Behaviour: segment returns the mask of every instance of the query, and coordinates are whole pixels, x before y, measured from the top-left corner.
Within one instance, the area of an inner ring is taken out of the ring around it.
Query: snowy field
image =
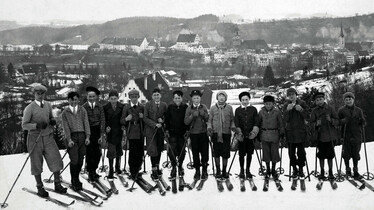
[[[239,170],[238,156],[235,158],[231,173],[234,175],[230,177],[235,189],[231,192],[226,189],[222,192],[218,192],[214,178],[210,175],[201,192],[194,189],[190,191],[186,189],[182,192],[175,194],[169,192],[163,197],[157,191],[147,194],[136,185],[137,189],[132,192],[127,191],[118,180],[115,180],[116,185],[119,190],[119,194],[111,197],[103,203],[101,209],[147,209],[151,210],[158,209],[275,209],[279,210],[284,209],[290,210],[297,209],[301,209],[305,210],[310,209],[333,209],[346,210],[360,209],[365,210],[374,209],[374,193],[367,189],[361,191],[355,188],[347,181],[338,184],[338,189],[334,191],[328,182],[325,182],[321,191],[316,190],[317,179],[312,176],[310,182],[306,181],[306,192],[301,192],[299,185],[296,191],[290,190],[291,184],[284,175],[280,176],[284,190],[278,193],[274,182],[270,182],[269,192],[262,192],[263,183],[263,179],[257,175],[260,166],[254,153],[251,170],[256,176],[254,181],[258,188],[256,192],[251,191],[248,182],[246,182],[247,191],[243,192],[239,191],[239,180],[235,175]],[[28,162],[7,203],[10,205],[6,209],[61,209],[63,208],[21,190],[22,187],[27,187],[31,189],[35,189],[35,183],[34,179],[30,174],[30,165]],[[7,194],[28,154],[19,154],[17,155],[0,156],[0,198],[2,203]],[[374,143],[367,144],[369,159],[369,168],[374,171]],[[309,170],[314,170],[314,163],[315,148],[308,148],[307,153],[309,165]],[[71,209],[99,209],[77,200],[71,207]],[[288,175],[288,162],[287,149],[283,149],[283,166]],[[363,146],[361,156],[363,161],[360,161],[359,170],[362,174],[366,170]],[[189,170],[185,167],[186,174],[185,177],[186,182],[191,182],[193,178],[194,170]],[[67,202],[72,199],[54,193],[50,193],[51,196]],[[48,178],[50,174],[45,164],[43,178]],[[65,171],[62,175],[65,179],[70,180],[69,171]],[[165,180],[169,176],[170,170],[164,168],[164,176]],[[84,187],[94,190],[87,182],[83,181]],[[143,177],[152,184],[149,173]],[[341,146],[335,148],[339,158],[340,156]],[[163,152],[162,158],[161,162],[165,161],[167,153]],[[150,169],[150,160],[147,156],[147,169]],[[67,164],[69,158],[65,157],[64,163]],[[209,173],[213,173],[211,167],[209,167]],[[54,184],[45,184],[51,188]],[[188,156],[186,156],[185,166],[188,161]],[[374,181],[369,181],[370,184],[374,185]],[[229,164],[234,154],[233,152]],[[335,164],[334,171],[336,171]]]

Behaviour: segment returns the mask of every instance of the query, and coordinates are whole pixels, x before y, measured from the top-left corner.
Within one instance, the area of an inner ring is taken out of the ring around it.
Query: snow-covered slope
[[[338,189],[333,191],[329,183],[325,182],[321,191],[316,190],[317,179],[311,176],[311,182],[306,182],[307,191],[303,192],[298,188],[295,192],[290,189],[291,184],[283,174],[280,178],[284,188],[284,192],[277,192],[274,182],[270,182],[270,187],[268,192],[262,192],[263,179],[257,175],[259,167],[259,163],[254,153],[251,170],[256,176],[254,180],[258,188],[256,192],[251,191],[248,182],[246,182],[247,191],[242,193],[239,189],[239,181],[235,174],[239,172],[239,168],[238,157],[235,158],[231,173],[232,173],[231,180],[234,186],[234,190],[230,192],[225,188],[224,192],[219,193],[216,187],[216,183],[212,175],[210,176],[201,192],[194,189],[190,191],[186,189],[182,192],[175,194],[168,192],[163,198],[156,190],[151,194],[147,194],[135,184],[136,190],[132,192],[127,191],[116,179],[115,182],[120,192],[104,202],[102,209],[221,209],[285,209],[289,210],[294,209],[300,209],[304,210],[311,209],[315,210],[318,209],[345,209],[349,210],[356,209],[374,209],[374,193],[367,189],[361,191],[355,188],[347,181],[338,184]],[[63,209],[53,203],[44,200],[21,190],[22,187],[27,187],[35,190],[35,183],[34,179],[30,174],[30,165],[28,162],[7,203],[10,205],[6,209]],[[16,155],[0,156],[0,203],[4,200],[23,163],[28,154],[20,154]],[[369,167],[374,171],[374,143],[368,143]],[[315,148],[308,148],[307,153],[309,165],[309,170],[314,170],[314,166]],[[93,209],[97,208],[88,204],[77,201],[70,207],[73,209]],[[282,165],[288,175],[288,160],[287,149],[283,149],[283,160]],[[363,146],[361,154],[362,159],[359,165],[359,170],[362,174],[366,170]],[[192,182],[194,170],[189,170],[185,167],[186,174],[185,177],[186,182]],[[58,198],[64,201],[71,201],[71,199],[54,193],[50,193],[51,196]],[[43,174],[43,178],[47,178],[51,174],[45,164],[45,169]],[[69,169],[62,174],[65,179],[70,180]],[[170,170],[165,168],[164,173],[165,180],[169,176]],[[336,149],[339,162],[341,148],[339,145]],[[84,187],[94,190],[88,183],[83,182]],[[147,169],[150,169],[150,161],[148,156],[146,160],[147,165]],[[144,177],[152,184],[148,173]],[[161,162],[165,161],[166,156],[164,151]],[[64,161],[66,165],[69,159],[67,156]],[[54,184],[45,184],[52,188]],[[231,153],[230,163],[234,154],[235,153]],[[189,162],[187,155],[185,165]],[[212,173],[211,166],[208,173]],[[373,186],[374,181],[369,181]],[[334,172],[337,168],[334,164]]]

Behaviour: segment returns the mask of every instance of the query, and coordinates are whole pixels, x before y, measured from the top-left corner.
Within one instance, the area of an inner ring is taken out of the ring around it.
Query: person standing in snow
[[[352,157],[353,163],[353,173],[354,171],[353,177],[356,179],[362,179],[362,177],[358,171],[358,162],[360,159],[360,154],[362,139],[363,132],[363,128],[366,124],[366,122],[362,109],[356,106],[354,102],[356,98],[352,92],[347,92],[343,94],[343,97],[345,105],[340,108],[338,112],[338,116],[341,124],[342,124],[342,131],[344,139],[343,148],[343,157],[346,168],[346,176],[352,176],[351,167],[350,169],[349,161]]]
[[[216,168],[216,179],[228,179],[229,175],[226,170],[227,166],[228,159],[230,156],[230,150],[231,132],[236,132],[233,109],[230,105],[226,103],[227,99],[227,95],[225,91],[219,91],[216,95],[217,103],[213,105],[210,109],[209,118],[207,124],[207,130],[208,134],[211,138],[213,145],[214,156]],[[222,156],[222,172],[220,165],[220,159]]]
[[[253,106],[249,104],[251,98],[250,93],[245,91],[239,94],[239,98],[241,105],[235,111],[235,127],[236,125],[238,135],[240,140],[238,146],[239,152],[239,156],[240,170],[239,177],[244,179],[245,178],[250,179],[254,178],[250,171],[250,167],[254,150],[254,139],[257,135],[259,131],[259,121],[257,109]],[[244,174],[244,168],[245,156],[246,158],[246,174]]]
[[[195,169],[194,179],[196,180],[203,179],[207,179],[208,175],[207,170],[209,155],[209,140],[207,134],[207,123],[209,116],[207,106],[201,103],[201,99],[202,93],[198,90],[193,90],[190,95],[192,103],[187,109],[185,114],[184,123],[189,126],[189,131],[190,135],[194,167]],[[200,168],[202,166],[202,173],[201,175]]]
[[[166,125],[166,133],[167,139],[169,136],[169,142],[171,147],[169,151],[169,156],[172,164],[172,168],[170,176],[172,178],[176,177],[177,166],[178,168],[178,172],[179,176],[184,176],[183,162],[185,157],[185,139],[184,137],[189,127],[184,124],[184,118],[186,110],[188,106],[182,102],[183,100],[183,92],[179,90],[173,91],[173,103],[169,105],[166,114],[165,127]],[[176,162],[176,161],[178,161],[178,167]]]
[[[123,133],[121,123],[121,121],[123,106],[118,100],[119,95],[117,91],[113,90],[109,92],[109,102],[103,107],[105,115],[106,123],[106,128],[108,148],[107,157],[109,160],[109,170],[108,179],[112,179],[115,177],[113,176],[114,170],[118,174],[123,174],[120,168],[121,156],[123,155],[122,146],[122,137]],[[114,159],[116,159],[115,170],[113,166]]]
[[[63,163],[61,157],[58,147],[53,137],[53,128],[56,124],[56,120],[53,118],[51,105],[46,101],[44,100],[47,89],[44,85],[36,85],[33,89],[35,100],[28,105],[23,112],[22,127],[24,130],[28,130],[27,143],[27,147],[29,152],[31,167],[31,174],[35,177],[37,189],[37,194],[41,197],[47,197],[49,196],[48,192],[44,189],[41,177],[43,169],[43,156],[46,161],[49,168],[54,174],[54,181],[55,191],[61,193],[66,193],[67,189],[61,186],[60,171],[63,167]]]
[[[98,103],[98,96],[100,95],[100,91],[96,88],[91,86],[86,88],[88,101],[82,105],[86,109],[89,121],[91,134],[90,137],[90,143],[86,149],[86,159],[87,169],[89,176],[89,181],[94,181],[100,177],[96,171],[98,167],[100,161],[101,155],[101,145],[105,137],[105,117],[104,110],[101,104]]]
[[[263,160],[266,164],[266,177],[270,179],[270,175],[276,180],[278,179],[278,175],[275,169],[276,163],[280,161],[279,149],[279,145],[280,139],[284,138],[285,133],[282,116],[280,110],[274,107],[275,100],[273,96],[267,95],[263,97],[264,107],[259,111],[260,139],[262,143],[263,156]],[[270,169],[270,162],[272,162],[272,165]]]
[[[320,161],[321,172],[318,178],[321,180],[325,180],[324,160],[327,159],[328,167],[328,179],[334,179],[333,171],[333,163],[332,161],[335,156],[334,147],[334,141],[337,141],[337,132],[335,128],[339,124],[337,112],[325,102],[325,94],[321,92],[316,92],[313,97],[316,104],[316,107],[312,110],[310,122],[315,126],[315,128],[317,139],[317,145],[318,151],[317,156]]]
[[[65,143],[70,159],[70,169],[72,188],[76,191],[82,190],[82,184],[79,179],[79,174],[83,164],[84,157],[86,153],[86,145],[90,145],[90,128],[88,120],[88,116],[86,111],[83,107],[78,105],[79,101],[79,94],[76,92],[68,92],[68,101],[69,105],[62,113],[62,124],[65,136]]]
[[[296,89],[292,88],[288,88],[287,93],[288,100],[284,106],[284,120],[286,124],[286,138],[288,143],[290,163],[293,169],[292,177],[295,178],[299,177],[301,178],[305,178],[305,175],[303,171],[306,161],[306,156],[305,147],[307,137],[306,126],[310,117],[309,114],[309,108],[304,101],[297,98],[297,94]]]

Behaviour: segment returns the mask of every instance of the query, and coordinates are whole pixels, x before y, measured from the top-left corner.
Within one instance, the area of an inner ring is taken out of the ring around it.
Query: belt
[[[134,121],[128,123],[131,125],[136,125],[140,124],[140,122]]]
[[[278,130],[278,128],[262,128],[260,129],[264,131],[269,130]]]

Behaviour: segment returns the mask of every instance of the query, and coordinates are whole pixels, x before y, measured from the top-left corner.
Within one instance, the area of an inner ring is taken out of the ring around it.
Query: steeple
[[[341,30],[340,37],[344,37],[343,29],[342,22],[341,24]]]

